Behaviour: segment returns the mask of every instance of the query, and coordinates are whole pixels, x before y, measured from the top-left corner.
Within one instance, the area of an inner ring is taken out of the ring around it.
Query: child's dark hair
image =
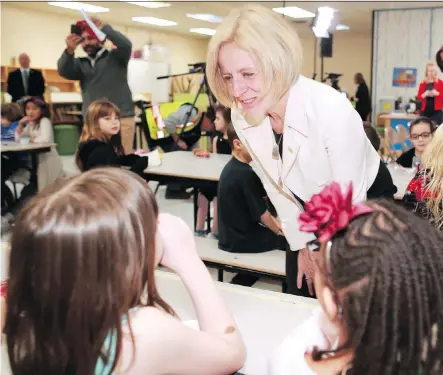
[[[39,129],[40,125],[40,122],[42,118],[50,118],[50,113],[49,108],[47,104],[44,100],[39,97],[30,97],[30,98],[26,100],[24,104],[25,110],[26,113],[26,108],[28,104],[28,103],[32,103],[41,109],[42,116],[41,114],[41,116],[35,124],[35,129]]]
[[[369,139],[372,145],[376,151],[379,151],[381,142],[380,138],[375,128],[370,123],[366,122],[363,123],[364,130],[368,139]]]
[[[229,123],[226,133],[228,141],[230,145],[232,150],[234,149],[234,144],[233,144],[235,140],[239,140],[239,138],[232,123]]]
[[[11,122],[18,121],[23,115],[21,107],[16,103],[8,103],[10,104],[5,104],[1,106],[1,117],[3,117],[7,119],[7,120]]]
[[[227,107],[220,105],[219,104],[216,108],[215,112],[217,113],[219,112],[221,113],[224,120],[227,124],[231,123],[231,109]]]
[[[324,354],[340,352],[350,348],[354,350],[354,358],[346,375],[442,375],[443,368],[443,236],[426,221],[392,202],[376,200],[367,204],[373,208],[374,212],[355,218],[346,229],[339,232],[333,237],[328,261],[327,257],[322,257],[321,268],[327,285],[334,291],[336,302],[342,312],[341,320],[348,335],[346,342],[335,351],[329,352],[316,351],[313,358],[318,359]]]
[[[428,125],[430,127],[430,131],[432,134],[436,130],[436,126],[434,122],[428,118],[423,116],[421,117],[419,117],[412,121],[411,122],[409,125],[409,132],[411,135],[413,127],[421,123]]]

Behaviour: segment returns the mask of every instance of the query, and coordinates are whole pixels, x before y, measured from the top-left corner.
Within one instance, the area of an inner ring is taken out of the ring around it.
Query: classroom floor
[[[163,186],[159,188],[156,196],[159,207],[162,212],[166,212],[181,218],[193,229],[193,202],[192,198],[185,200],[178,199],[170,200],[165,200],[165,193],[166,187]],[[281,292],[281,283],[267,278],[262,278],[252,286],[256,288],[278,292]],[[75,175],[79,173],[75,163],[74,156],[62,156],[63,169],[66,175]],[[230,282],[235,275],[234,273],[224,272],[224,278],[225,282]],[[217,270],[210,268],[210,272],[215,281],[217,279]],[[152,181],[149,186],[154,190],[155,190],[157,183]]]

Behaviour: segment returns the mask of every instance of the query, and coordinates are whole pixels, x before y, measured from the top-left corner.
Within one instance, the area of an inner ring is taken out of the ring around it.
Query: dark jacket
[[[141,157],[135,154],[123,155],[119,155],[116,151],[112,143],[105,142],[98,140],[90,140],[86,142],[80,143],[77,156],[82,165],[82,171],[87,171],[93,168],[107,166],[123,166],[130,167],[130,170],[140,175],[141,175],[148,165],[148,157]]]
[[[364,82],[360,84],[359,83],[355,96],[358,100],[356,103],[356,107],[355,108],[356,110],[360,115],[363,121],[367,121],[367,117],[368,115],[371,111],[371,100],[368,87]]]
[[[134,105],[131,91],[129,87],[127,78],[128,72],[128,64],[131,56],[132,44],[125,36],[108,25],[105,25],[102,29],[106,36],[117,47],[110,51],[107,50],[97,58],[94,67],[88,57],[76,58],[65,50],[58,61],[58,71],[61,76],[67,79],[74,80],[79,80],[82,92],[83,106],[83,114],[85,115],[88,107],[91,102],[101,99],[107,99],[114,103],[120,110],[120,115],[122,118],[134,116]]]
[[[29,73],[28,82],[28,90],[26,93],[23,83],[22,73],[20,69],[16,69],[18,70],[13,71],[8,74],[8,93],[12,96],[12,101],[15,102],[25,96],[37,96],[42,98],[45,90],[45,81],[40,70],[30,69]]]

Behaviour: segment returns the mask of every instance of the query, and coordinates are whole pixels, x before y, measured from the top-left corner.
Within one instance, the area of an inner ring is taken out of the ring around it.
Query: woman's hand
[[[313,284],[315,273],[315,258],[319,257],[319,252],[312,252],[306,248],[299,250],[298,259],[297,285],[298,289],[302,289],[303,275],[306,277],[306,281],[308,286],[309,292],[311,296],[314,296],[315,291],[314,286],[314,282]]]
[[[192,274],[195,265],[201,263],[201,261],[197,253],[194,235],[187,225],[179,218],[165,213],[159,214],[158,222],[158,226],[157,230],[162,242],[162,249],[157,249],[157,251],[162,251],[160,262],[161,265],[175,272],[181,277],[185,274]]]
[[[435,89],[432,90],[432,95],[434,96],[438,96],[441,94]]]

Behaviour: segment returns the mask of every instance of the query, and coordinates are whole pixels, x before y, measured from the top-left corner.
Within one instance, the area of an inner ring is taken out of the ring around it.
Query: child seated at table
[[[306,203],[306,211],[300,215],[301,231],[318,234],[318,242],[306,245],[312,249],[321,249],[312,253],[316,264],[315,287],[320,306],[307,321],[301,324],[277,349],[270,362],[270,375],[313,375],[317,374],[380,375],[404,375],[409,374],[438,375],[443,373],[443,268],[442,235],[427,223],[391,201],[376,200],[363,204],[352,204],[352,184],[343,195],[339,183],[333,183]]]
[[[11,366],[13,374],[111,374],[124,373],[128,375],[153,374],[229,374],[241,369],[245,359],[245,349],[234,319],[219,293],[207,269],[197,254],[193,233],[182,220],[167,214],[159,214],[155,197],[144,180],[132,172],[116,168],[98,168],[79,175],[58,181],[33,198],[18,215],[12,234],[7,299],[6,335]],[[173,310],[161,297],[156,287],[155,267],[159,264],[176,272],[186,286],[194,305],[200,329],[195,330],[180,322]]]
[[[204,228],[209,205],[209,201],[212,201],[213,211],[213,218],[211,228],[211,237],[218,240],[218,214],[217,189],[200,189],[198,196],[198,205],[196,225],[196,235],[201,236],[206,236],[206,232]],[[214,122],[217,135],[213,140],[212,152],[215,153],[228,155],[231,154],[231,148],[227,136],[227,128],[231,121],[230,109],[222,106],[218,106],[215,111],[216,117]]]
[[[1,142],[11,142],[15,141],[15,135],[16,129],[20,120],[22,116],[21,109],[19,105],[15,103],[11,103],[9,104],[5,104],[1,106]]]
[[[251,156],[239,139],[232,124],[229,124],[227,132],[228,139],[232,149],[232,158],[224,168],[221,174],[218,186],[219,218],[219,248],[226,251],[240,253],[257,253],[286,248],[286,241],[283,235],[280,222],[270,212],[267,205],[267,195],[259,178],[249,164],[252,160]]]
[[[30,143],[54,143],[54,138],[53,129],[47,104],[40,97],[31,97],[25,101],[25,110],[26,116],[20,120],[16,129],[16,140],[20,141],[27,137]],[[37,156],[38,160],[38,168],[37,172],[38,180],[38,189],[41,190],[52,183],[63,174],[61,159],[55,147],[50,147],[50,151],[41,153]]]
[[[410,182],[403,198],[403,203],[415,212],[429,221],[439,229],[443,230],[443,127],[440,126],[435,132],[432,140],[422,155],[422,164],[414,177]]]
[[[411,122],[409,126],[410,139],[414,147],[407,151],[402,154],[395,162],[405,168],[416,168],[421,162],[421,158],[423,153],[428,145],[431,141],[435,130],[435,126],[433,122],[426,117],[419,117]]]
[[[105,166],[121,166],[128,167],[133,172],[141,175],[148,166],[160,165],[160,157],[158,151],[150,153],[150,157],[133,154],[125,155],[122,144],[120,132],[121,128],[120,123],[120,112],[117,106],[108,100],[98,100],[89,105],[85,118],[77,154],[76,155],[76,163],[81,172],[87,171],[93,168]]]

